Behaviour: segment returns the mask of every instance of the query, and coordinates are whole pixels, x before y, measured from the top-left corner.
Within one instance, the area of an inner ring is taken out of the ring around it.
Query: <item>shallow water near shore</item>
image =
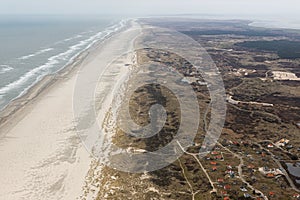
[[[45,76],[51,74],[55,73],[71,62],[79,53],[88,48],[93,44],[104,39],[112,33],[116,31],[123,25],[120,19],[99,17],[82,19],[67,17],[58,17],[22,16],[7,16],[0,19],[0,41],[2,48],[0,56],[0,110],[4,109],[12,100],[24,94],[34,85]]]

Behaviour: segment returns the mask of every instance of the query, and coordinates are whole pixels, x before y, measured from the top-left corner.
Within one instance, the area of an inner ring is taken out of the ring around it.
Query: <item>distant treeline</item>
[[[241,43],[237,43],[236,45],[241,47],[252,48],[265,51],[272,51],[277,53],[280,58],[285,59],[295,59],[300,58],[300,41],[279,40],[278,40],[275,40],[271,41],[246,41]]]
[[[225,30],[196,30],[194,31],[183,31],[181,32],[187,35],[193,36],[198,35],[235,35],[252,36],[277,36],[280,34],[272,32],[268,30],[247,30],[243,31]]]

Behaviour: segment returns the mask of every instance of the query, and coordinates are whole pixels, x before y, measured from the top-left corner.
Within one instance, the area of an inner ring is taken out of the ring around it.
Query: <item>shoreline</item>
[[[57,73],[49,75],[47,75],[44,77],[34,85],[25,93],[22,96],[18,97],[10,102],[4,109],[0,111],[0,129],[8,125],[10,119],[14,117],[20,112],[27,106],[32,103],[38,98],[41,93],[45,92],[55,84],[58,84],[61,79],[68,78],[66,77],[73,74],[71,73],[75,73],[78,68],[87,55],[82,55],[88,53],[86,52],[82,52],[81,54],[76,57],[72,63],[66,66]],[[0,139],[6,135],[1,134]],[[13,119],[16,120],[16,118]],[[85,50],[88,51],[90,50]]]
[[[72,103],[74,88],[78,75],[82,70],[91,66],[96,69],[100,66],[104,66],[105,62],[100,58],[108,55],[107,60],[111,59],[119,52],[114,52],[114,47],[124,43],[125,50],[131,39],[125,40],[126,34],[129,30],[135,30],[131,20],[121,29],[117,31],[105,40],[96,43],[76,57],[72,63],[71,63],[56,74],[45,77],[27,93],[10,104],[1,114],[0,137],[0,156],[6,161],[0,166],[0,170],[3,174],[0,183],[1,190],[0,199],[39,199],[42,195],[44,199],[81,199],[86,193],[89,172],[93,167],[94,160],[85,145],[80,139],[76,130]],[[93,192],[92,189],[88,192]]]
[[[33,85],[23,94],[9,102],[6,106],[0,109],[0,129],[6,126],[11,118],[27,106],[28,104],[33,103],[38,96],[60,80],[65,78],[75,72],[90,53],[94,51],[103,43],[107,40],[121,31],[127,28],[128,24],[128,21],[125,21],[125,25],[121,26],[117,31],[113,32],[102,40],[92,43],[88,47],[84,49],[72,58],[69,63],[68,63],[56,72],[47,75],[43,77],[43,78]],[[5,137],[5,133],[0,133],[0,138]],[[123,20],[119,22],[120,24]]]

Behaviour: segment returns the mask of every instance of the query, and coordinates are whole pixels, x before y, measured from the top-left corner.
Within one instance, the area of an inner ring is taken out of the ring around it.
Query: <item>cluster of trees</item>
[[[269,51],[276,52],[280,58],[285,59],[295,59],[300,58],[300,41],[280,40],[275,40],[271,41],[246,41],[241,43],[237,43],[236,45],[241,47],[252,48],[265,51]]]

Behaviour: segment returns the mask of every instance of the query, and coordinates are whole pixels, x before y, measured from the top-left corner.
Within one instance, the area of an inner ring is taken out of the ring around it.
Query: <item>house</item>
[[[210,153],[213,155],[218,155],[220,153],[218,152],[214,151]]]
[[[229,174],[231,178],[234,178],[235,174],[235,172],[231,170],[227,172],[229,173],[227,174]]]
[[[206,156],[205,159],[207,160],[211,160],[211,158]]]
[[[278,175],[284,175],[282,171],[279,169],[270,169],[266,167],[261,167],[257,170],[260,172],[265,175],[265,176],[269,178],[273,178]]]
[[[224,188],[226,190],[230,190],[231,188],[231,186],[229,185],[225,185]]]
[[[250,169],[254,169],[256,167],[252,164],[251,164],[247,166],[249,170]]]
[[[275,196],[275,192],[270,191],[269,194],[270,197],[274,197]]]
[[[284,147],[291,141],[289,140],[284,138],[275,143],[276,146],[279,147]]]
[[[228,175],[224,176],[227,177],[234,178],[235,176],[235,172],[230,170],[228,170],[224,172]]]
[[[214,158],[218,160],[223,160],[224,158],[223,159],[222,155],[219,155]]]
[[[224,197],[224,200],[230,200],[230,198],[228,197]]]
[[[224,183],[224,179],[219,178],[218,180],[217,178],[217,182],[220,183]]]
[[[269,148],[273,148],[275,146],[272,144],[268,144],[267,148],[268,147]]]
[[[300,194],[295,194],[294,193],[293,198],[300,199]]]
[[[217,165],[217,162],[212,162],[214,161],[210,162],[211,165]]]
[[[241,146],[240,145],[237,141],[233,141],[233,144],[237,146]]]
[[[250,194],[246,193],[244,195],[245,198],[250,198],[251,197]]]
[[[212,171],[217,171],[217,167],[212,167]]]

